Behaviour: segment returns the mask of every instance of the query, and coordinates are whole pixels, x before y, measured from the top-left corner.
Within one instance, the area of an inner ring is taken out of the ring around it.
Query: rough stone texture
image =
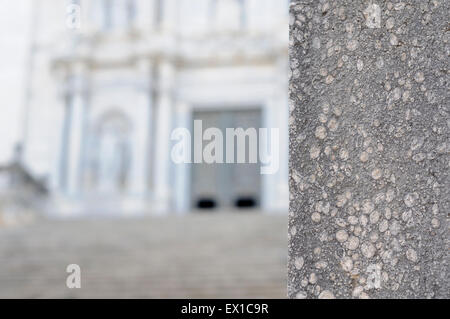
[[[343,0],[337,1],[298,0],[290,3],[290,198],[288,295],[292,298],[449,298],[448,261],[449,163],[449,125],[448,64],[450,28],[448,22],[449,0],[424,1],[420,0],[364,1]]]

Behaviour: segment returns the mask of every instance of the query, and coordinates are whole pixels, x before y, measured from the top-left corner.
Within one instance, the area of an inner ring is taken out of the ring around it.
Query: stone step
[[[284,298],[286,294],[286,216],[270,216],[252,213],[248,214],[194,214],[182,217],[174,216],[163,218],[120,219],[53,221],[42,220],[27,226],[0,229],[0,298],[16,297],[47,298],[51,297],[122,298],[132,297],[163,298],[253,298]],[[65,284],[66,276],[65,267],[71,263],[78,263],[82,268],[82,289],[66,289]]]

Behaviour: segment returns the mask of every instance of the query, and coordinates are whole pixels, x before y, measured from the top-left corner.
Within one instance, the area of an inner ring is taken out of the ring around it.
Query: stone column
[[[166,211],[169,207],[169,201],[170,197],[169,188],[169,178],[170,154],[170,135],[172,127],[172,115],[171,117],[173,99],[172,98],[172,90],[174,71],[173,66],[167,61],[162,61],[158,66],[158,82],[157,105],[155,146],[154,161],[155,159],[154,178],[154,182],[156,205],[156,209],[160,211]]]
[[[138,70],[141,77],[141,83],[138,94],[138,102],[136,106],[134,130],[131,157],[132,155],[131,166],[130,191],[132,195],[144,196],[147,192],[148,188],[149,168],[150,163],[149,154],[149,142],[151,139],[152,98],[151,83],[151,74],[152,66],[148,60],[141,60],[138,65]]]
[[[293,298],[449,298],[447,214],[449,210],[449,157],[448,62],[448,1],[333,1],[297,0],[290,4],[290,190],[288,295]]]
[[[144,32],[148,32],[153,29],[154,24],[156,15],[155,11],[156,9],[156,2],[159,0],[137,0],[136,3],[136,15],[137,15],[135,23],[135,27],[140,30]]]
[[[179,214],[182,214],[188,212],[190,208],[190,174],[191,164],[187,163],[176,163],[170,162],[174,172],[174,190],[173,194],[174,204],[174,211]],[[178,100],[176,104],[176,109],[174,113],[175,121],[176,122],[173,128],[185,128],[189,130],[192,124],[191,121],[191,112],[189,104]],[[178,142],[176,141],[171,141],[171,146]]]
[[[66,168],[67,170],[66,191],[69,196],[77,196],[80,192],[82,177],[82,160],[85,130],[87,105],[87,84],[86,71],[84,66],[78,63],[75,67],[70,84],[70,92],[68,101],[70,114],[68,131],[68,135],[67,158],[66,156],[67,164]]]
[[[274,174],[262,174],[260,175],[262,186],[261,206],[265,212],[266,211],[275,212],[278,208],[276,204],[277,194],[277,187],[278,183],[277,179],[279,171]],[[266,102],[263,109],[261,126],[268,129],[267,143],[266,148],[268,146],[272,147],[271,142],[271,137],[270,130],[273,128],[277,128],[276,114],[278,111],[278,106],[275,97],[270,97]],[[268,165],[260,163],[261,166]]]
[[[289,191],[287,182],[289,178],[288,160],[289,148],[289,134],[288,130],[289,126],[288,121],[289,116],[288,111],[288,94],[286,88],[288,85],[288,81],[286,75],[288,68],[288,64],[284,54],[277,59],[277,65],[279,72],[278,72],[283,78],[277,80],[278,85],[277,90],[277,110],[278,108],[277,117],[279,125],[279,134],[280,138],[279,151],[280,152],[279,165],[280,165],[278,174],[277,189],[278,198],[277,209],[283,212],[287,210],[289,198]]]
[[[279,137],[277,141],[278,153],[278,158],[272,161],[278,160],[278,170],[272,174],[261,174],[263,185],[262,204],[264,209],[276,213],[283,213],[288,209],[289,192],[287,183],[288,179],[288,122],[287,81],[286,75],[287,67],[286,56],[280,54],[276,62],[277,68],[275,73],[274,71],[273,91],[264,108],[262,127],[269,129],[267,142],[271,149],[273,148],[271,141],[271,129],[278,129],[278,133]],[[275,155],[274,151],[271,151],[271,154]],[[261,165],[266,166],[266,164]]]
[[[67,180],[67,168],[68,160],[67,162],[68,150],[68,140],[70,125],[70,106],[66,95],[64,92],[64,97],[60,98],[61,106],[61,114],[62,112],[61,121],[61,125],[57,128],[59,128],[58,135],[59,133],[59,138],[57,146],[57,153],[54,164],[53,188],[59,192],[63,192],[66,190]]]
[[[174,31],[177,24],[177,12],[178,14],[177,1],[175,0],[165,0],[160,4],[164,7],[162,9],[161,26],[163,30],[164,31],[170,33]]]
[[[66,158],[67,154],[68,134],[68,129],[70,118],[70,107],[68,101],[68,84],[66,80],[66,72],[60,68],[55,68],[54,73],[55,78],[58,84],[56,92],[57,92],[58,109],[55,111],[58,116],[58,122],[54,124],[57,130],[57,141],[55,147],[55,153],[52,162],[51,186],[51,190],[56,193],[65,191]]]

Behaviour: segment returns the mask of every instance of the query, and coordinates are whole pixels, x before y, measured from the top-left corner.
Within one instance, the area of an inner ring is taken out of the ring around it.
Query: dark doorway
[[[260,193],[261,186],[260,167],[260,163],[249,163],[249,137],[246,138],[246,158],[245,163],[237,163],[237,142],[235,137],[235,159],[234,163],[225,163],[226,153],[226,128],[242,128],[245,130],[249,128],[255,128],[258,142],[258,134],[261,123],[261,112],[258,108],[249,110],[205,111],[195,111],[193,114],[193,120],[202,120],[203,132],[207,129],[211,127],[219,128],[223,135],[223,146],[224,152],[223,163],[215,163],[209,164],[205,163],[191,164],[191,207],[199,209],[239,209],[258,208],[260,201]],[[203,141],[203,150],[208,143],[210,141]],[[212,199],[209,203],[204,199]]]

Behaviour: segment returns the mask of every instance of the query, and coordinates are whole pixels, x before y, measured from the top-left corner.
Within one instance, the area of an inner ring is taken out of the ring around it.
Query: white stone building
[[[186,212],[204,204],[228,209],[241,203],[258,206],[266,212],[284,212],[288,205],[288,160],[287,45],[288,1],[272,0],[82,0],[76,1],[42,0],[34,7],[33,40],[30,62],[26,137],[24,141],[24,163],[33,174],[46,177],[52,196],[49,212],[61,215],[88,214],[116,214]],[[220,127],[254,126],[280,129],[280,168],[276,174],[261,175],[249,164],[224,165],[176,164],[171,161],[171,133],[176,126],[192,129],[193,118]]]

